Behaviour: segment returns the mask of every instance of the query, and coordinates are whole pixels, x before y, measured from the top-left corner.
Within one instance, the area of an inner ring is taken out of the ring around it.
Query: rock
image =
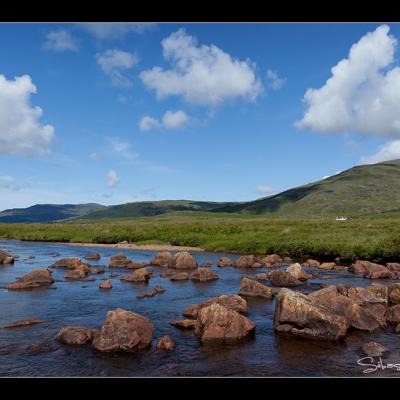
[[[312,272],[311,277],[312,278],[314,279],[319,277],[319,274],[316,272]]]
[[[11,256],[9,253],[0,250],[0,264],[13,264],[15,261],[15,257]]]
[[[376,342],[370,342],[361,347],[364,352],[364,353],[371,357],[379,357],[383,355],[383,353],[390,351],[387,348],[380,344]]]
[[[271,285],[281,287],[291,287],[298,286],[302,284],[302,282],[294,277],[289,272],[281,270],[276,270],[272,271],[268,274]]]
[[[137,295],[136,297],[140,299],[148,297],[147,298],[155,297],[153,296],[157,295],[157,293],[155,290],[150,290],[148,291],[143,294]]]
[[[98,253],[93,253],[86,255],[84,258],[84,259],[89,260],[97,260],[101,259],[101,255]]]
[[[382,303],[386,303],[388,302],[389,294],[388,296],[389,291],[387,286],[378,284],[374,284],[370,286],[366,288],[366,289],[376,297],[382,300]]]
[[[196,320],[194,319],[185,319],[184,320],[174,321],[169,324],[180,329],[194,329]]]
[[[147,282],[150,278],[150,274],[145,267],[140,269],[136,270],[129,275],[122,275],[120,279],[125,281],[134,282]]]
[[[256,278],[260,280],[268,280],[268,277],[266,273],[258,273],[260,274],[256,274]]]
[[[394,275],[389,269],[382,265],[373,263],[369,263],[364,265],[365,270],[364,277],[364,278],[371,279],[393,279]]]
[[[217,264],[218,267],[229,267],[233,266],[234,263],[233,262],[230,258],[226,257],[221,257],[223,258],[220,258]]]
[[[337,315],[322,305],[316,300],[309,296],[295,292],[286,288],[282,288],[277,297],[274,318],[274,329],[276,333],[282,333],[297,337],[321,340],[337,340],[342,338],[346,335],[348,324],[346,319]]]
[[[253,267],[251,266],[257,262],[257,261],[254,255],[243,255],[245,256],[241,256],[234,262],[234,266],[237,267],[244,268]]]
[[[238,295],[222,295],[203,302],[197,303],[186,307],[183,313],[183,316],[196,319],[201,309],[210,305],[216,303],[225,307],[229,309],[233,310],[242,314],[247,314],[247,301]]]
[[[400,263],[386,263],[386,267],[391,271],[398,271],[396,272],[400,271]]]
[[[356,262],[352,264],[349,268],[349,271],[355,273],[365,273],[366,271],[365,267],[365,263],[369,263],[368,261],[356,260]]]
[[[400,305],[396,305],[389,307],[386,313],[386,318],[388,322],[393,323],[400,323]]]
[[[271,264],[270,265],[279,263],[282,261],[280,256],[277,254],[270,254],[272,255],[268,255],[261,260],[261,262],[263,265],[267,264]]]
[[[175,255],[174,265],[169,265],[169,267],[171,267],[179,269],[196,269],[198,265],[194,257],[189,253],[184,251],[185,252],[180,252]]]
[[[71,258],[67,258],[61,259],[57,261],[50,266],[50,268],[60,268],[75,269],[77,266],[82,264],[81,259],[79,258],[73,257],[69,257]]]
[[[206,268],[210,267],[214,264],[210,261],[206,262],[205,262],[200,265],[200,267],[205,268]]]
[[[251,267],[252,268],[262,268],[263,266],[263,264],[259,262],[255,262]]]
[[[394,303],[400,303],[400,284],[398,283],[388,286],[388,298],[389,302]]]
[[[319,268],[320,266],[320,262],[316,260],[312,259],[307,259],[305,263],[308,267],[313,268]]]
[[[217,279],[219,278],[217,273],[207,268],[199,267],[193,272],[192,272],[190,276],[191,280],[197,281],[204,282]]]
[[[130,243],[126,240],[124,240],[117,243],[120,245],[127,245]]]
[[[189,274],[185,272],[179,272],[181,273],[176,273],[169,275],[168,274],[168,278],[172,281],[179,281],[188,280],[189,278]]]
[[[396,334],[400,334],[400,323],[396,326],[395,330]]]
[[[56,340],[63,344],[74,345],[80,345],[91,342],[97,333],[96,329],[77,327],[67,326],[62,328],[56,336]]]
[[[4,328],[15,328],[29,326],[31,325],[43,323],[44,321],[40,319],[23,319],[25,320],[21,320],[5,325]]]
[[[244,296],[257,297],[261,297],[269,299],[273,297],[274,293],[273,289],[254,280],[244,277],[241,282],[239,290],[239,295]]]
[[[101,274],[105,272],[104,268],[100,268],[90,267],[87,269],[88,274]]]
[[[36,355],[53,351],[53,348],[50,347],[43,344],[30,344],[25,350],[25,354],[34,355]]]
[[[163,336],[158,339],[156,346],[157,350],[165,350],[170,351],[174,350],[175,346],[175,345],[171,338],[167,335],[168,336]]]
[[[106,279],[106,280],[102,282],[99,286],[100,289],[111,289],[113,286],[110,280],[108,279]]]
[[[44,268],[38,268],[40,269],[35,269],[27,274],[21,278],[18,278],[15,282],[10,284],[7,286],[9,290],[21,290],[35,288],[42,286],[46,286],[54,283],[54,279],[52,278],[51,274],[48,269]]]
[[[175,261],[175,259],[170,252],[166,251],[162,251],[158,253],[152,258],[152,259],[150,263],[151,265],[158,266],[166,267],[174,265]]]
[[[166,290],[165,288],[160,285],[156,285],[154,289],[156,292],[160,294],[161,293],[165,292]]]
[[[219,341],[233,341],[241,339],[253,333],[256,327],[254,323],[242,315],[235,311],[213,302],[212,304],[201,309],[195,324],[195,334],[200,336],[202,342]]]
[[[141,263],[137,263],[130,261],[126,266],[127,269],[139,269],[144,268],[150,265],[146,262]],[[149,271],[150,273],[150,270]]]
[[[75,270],[77,269],[70,271],[69,271],[64,274],[64,279],[71,280],[80,280],[85,278],[86,277],[86,273],[81,270]]]
[[[348,297],[357,303],[361,305],[383,303],[387,303],[387,298],[382,297],[380,292],[378,291],[371,290],[367,288],[356,287],[356,288],[346,285],[338,285],[337,288],[338,293],[344,296]]]
[[[102,352],[121,351],[136,351],[144,349],[150,346],[152,340],[153,330],[153,325],[148,318],[135,313],[118,308],[118,309],[108,312],[104,323],[94,337],[92,344],[95,349]]]
[[[337,266],[335,262],[326,262],[322,263],[317,267],[318,269],[327,270],[333,270]]]
[[[298,280],[303,281],[308,280],[309,276],[303,269],[299,263],[295,263],[288,267],[286,270],[292,277]]]
[[[126,268],[131,262],[123,253],[119,253],[115,255],[110,257],[109,264],[108,263],[109,268]]]
[[[287,257],[287,256],[283,258],[283,262],[286,263],[290,264],[291,262],[292,264],[292,259],[291,257]]]

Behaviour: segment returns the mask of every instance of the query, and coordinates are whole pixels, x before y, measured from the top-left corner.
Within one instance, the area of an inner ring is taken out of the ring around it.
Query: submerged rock
[[[95,336],[92,343],[93,347],[97,350],[102,352],[121,351],[136,351],[144,349],[151,345],[153,330],[153,325],[148,318],[135,313],[118,308],[118,309],[108,312],[105,321]]]
[[[271,285],[279,287],[292,287],[302,285],[302,282],[294,277],[290,272],[281,270],[275,270],[273,271],[272,271],[268,274]]]
[[[166,276],[172,281],[178,281],[189,280],[189,274],[185,272],[178,272],[180,273],[176,273]]]
[[[54,283],[54,279],[52,278],[51,274],[48,269],[44,268],[38,268],[40,269],[35,269],[30,272],[21,278],[17,278],[15,282],[8,285],[7,288],[10,290],[20,290],[36,288],[42,286],[46,286]]]
[[[169,324],[180,329],[194,329],[196,320],[194,319],[183,319],[185,320],[174,321]]]
[[[261,297],[269,299],[274,296],[274,290],[271,288],[258,282],[255,280],[244,277],[241,282],[239,290],[239,295],[244,296],[257,297]]]
[[[163,336],[159,338],[156,344],[156,348],[159,350],[165,350],[170,351],[174,350],[175,346],[175,345],[171,338],[167,335],[168,336]]]
[[[101,274],[105,272],[105,270],[106,269],[102,268],[89,267],[87,270],[88,274]]]
[[[366,354],[371,357],[379,357],[383,355],[384,353],[389,351],[387,348],[380,344],[372,341],[365,344],[362,348],[365,354]]]
[[[86,255],[84,258],[84,259],[89,260],[97,260],[101,259],[101,255],[98,253],[93,253]]]
[[[156,285],[154,289],[156,292],[160,294],[161,293],[165,292],[166,290],[165,288],[160,285]]]
[[[62,328],[56,337],[56,340],[63,344],[74,345],[80,345],[92,342],[92,341],[98,330],[89,328],[67,326]]]
[[[111,289],[113,286],[111,281],[109,280],[111,279],[106,279],[106,280],[102,282],[99,286],[100,289]]]
[[[206,282],[212,280],[219,279],[218,274],[214,271],[213,271],[208,268],[198,267],[190,276],[191,280],[202,282]]]
[[[29,326],[31,325],[43,323],[44,321],[40,319],[23,319],[25,320],[21,320],[5,325],[4,328],[15,328]]]

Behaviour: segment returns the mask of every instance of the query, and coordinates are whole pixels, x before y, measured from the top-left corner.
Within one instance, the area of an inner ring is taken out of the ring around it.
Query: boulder
[[[111,268],[125,268],[132,262],[122,253],[118,253],[118,254],[111,256],[109,262],[108,266]]]
[[[269,299],[274,296],[274,290],[271,288],[255,280],[244,277],[241,282],[239,290],[239,295],[243,296],[256,297],[261,297]]]
[[[150,264],[146,262],[140,263],[136,263],[132,261],[126,265],[127,270],[128,269],[139,269],[144,268],[150,265]]]
[[[148,291],[143,294],[138,295],[135,297],[141,299],[144,298],[149,298],[153,297],[158,294],[157,293],[155,290],[150,290]]]
[[[69,257],[71,258],[67,258],[61,259],[57,261],[50,266],[50,268],[59,268],[74,269],[78,266],[82,264],[81,259],[76,257]]]
[[[201,309],[195,324],[195,334],[201,337],[202,342],[220,341],[225,342],[235,341],[243,338],[254,332],[256,325],[247,318],[235,311],[213,302],[212,304]]]
[[[149,271],[145,268],[141,268],[141,269],[136,270],[129,275],[125,275],[125,274],[120,277],[121,280],[132,282],[146,282],[150,279],[150,275]]]
[[[160,285],[156,285],[154,289],[156,292],[160,294],[161,293],[165,292],[166,290],[165,288]]]
[[[173,266],[169,264],[169,267],[173,267],[179,269],[196,269],[198,266],[196,261],[194,257],[189,253],[184,251],[185,252],[180,252],[175,255],[174,264]]]
[[[292,277],[298,280],[303,281],[308,280],[309,276],[303,269],[299,263],[295,263],[295,264],[290,265],[286,270]]]
[[[276,333],[281,333],[297,337],[320,340],[339,340],[345,336],[348,328],[348,323],[345,318],[337,315],[313,298],[286,288],[282,288],[277,297],[274,318],[274,329]]]
[[[281,287],[293,287],[298,286],[302,284],[302,282],[294,277],[290,272],[281,270],[276,270],[272,271],[268,274],[271,285]]]
[[[5,325],[4,328],[13,328],[24,327],[42,323],[44,322],[43,320],[34,318],[36,319],[27,319],[21,320]]]
[[[323,263],[322,263],[317,267],[318,269],[327,270],[334,270],[336,267],[337,266],[335,262],[325,262]]]
[[[222,295],[203,302],[197,303],[186,307],[183,313],[185,317],[196,319],[201,309],[210,305],[216,303],[225,307],[229,309],[233,310],[242,314],[247,314],[247,301],[238,295]]]
[[[394,303],[400,303],[400,284],[398,283],[388,286],[388,298],[389,302]]]
[[[190,278],[195,281],[204,282],[217,279],[219,278],[217,272],[213,271],[208,268],[198,267],[195,271],[191,273]]]
[[[356,262],[352,264],[349,268],[349,271],[355,273],[363,273],[363,275],[366,271],[365,266],[366,263],[370,263],[368,261],[356,260]]]
[[[194,329],[196,320],[194,319],[183,319],[185,320],[174,321],[170,323],[171,325],[180,329]]]
[[[233,266],[234,263],[233,262],[230,258],[226,257],[223,257],[219,259],[217,265],[219,267],[229,267]]]
[[[106,280],[102,282],[99,286],[100,289],[111,289],[113,286],[110,280],[108,279],[106,279]]]
[[[166,276],[172,281],[179,281],[188,280],[189,278],[189,274],[185,272],[178,272],[180,273],[176,273]]]
[[[246,268],[252,267],[257,261],[256,257],[253,255],[243,255],[245,256],[240,256],[234,263],[234,265],[235,267]]]
[[[319,277],[319,274],[316,272],[312,272],[311,277],[311,278],[315,279]]]
[[[214,262],[209,261],[207,262],[205,262],[200,265],[200,267],[205,268],[212,267],[213,263]]]
[[[151,265],[164,267],[173,266],[175,262],[175,258],[174,257],[170,252],[166,251],[162,251],[158,253],[152,258],[152,259],[150,263]]]
[[[369,263],[364,265],[365,270],[364,277],[364,278],[371,279],[392,279],[394,278],[394,274],[389,269],[382,265],[374,263]]]
[[[386,263],[386,267],[391,271],[394,271],[399,272],[400,270],[400,263],[396,263],[392,262],[393,263]]]
[[[87,273],[90,274],[101,274],[105,272],[105,269],[104,268],[100,268],[90,267],[87,269]]]
[[[9,253],[0,250],[0,264],[13,264],[15,261],[15,257],[11,256]]]
[[[320,266],[320,262],[316,260],[312,259],[307,259],[305,263],[306,265],[307,266],[311,268],[319,268]]]
[[[48,269],[44,268],[38,268],[40,269],[35,269],[30,272],[24,276],[18,279],[13,283],[12,283],[7,286],[9,290],[21,290],[35,288],[42,286],[46,286],[54,283],[54,279],[52,278],[51,274]]]
[[[260,273],[255,275],[258,280],[268,280],[268,275],[265,273]]]
[[[118,308],[107,313],[105,321],[94,337],[92,344],[95,349],[102,352],[127,351],[136,351],[144,349],[151,345],[153,330],[153,325],[148,318],[135,313]]]
[[[369,288],[353,287],[346,285],[338,285],[337,288],[338,293],[344,296],[348,297],[354,301],[358,304],[362,305],[371,304],[387,303],[387,296],[382,298],[382,289],[378,288],[375,290],[373,286]]]
[[[277,264],[281,262],[282,261],[281,257],[277,254],[270,254],[272,255],[268,255],[263,258],[262,258],[261,262],[263,265],[268,264],[268,265]]]
[[[101,259],[101,255],[98,253],[91,253],[87,255],[83,258],[86,260],[97,260]]]
[[[393,323],[400,323],[400,305],[396,305],[389,307],[386,313],[386,318],[388,322]]]
[[[67,326],[62,328],[56,336],[56,340],[63,344],[74,345],[80,345],[92,342],[92,341],[98,330],[89,328]]]
[[[74,270],[69,271],[64,274],[64,279],[69,280],[80,280],[85,278],[86,277],[86,273],[83,271],[78,269],[74,269]]]
[[[366,289],[376,297],[382,300],[382,303],[387,303],[389,298],[389,294],[388,296],[389,291],[387,286],[378,284],[374,284],[370,286],[366,288]]]
[[[363,352],[367,355],[371,357],[379,357],[383,355],[383,353],[390,351],[387,348],[380,344],[376,342],[367,342],[362,348]]]
[[[396,334],[400,334],[400,323],[396,326],[395,330]]]
[[[167,335],[168,336],[163,336],[159,338],[156,344],[156,349],[159,350],[165,350],[170,351],[174,350],[175,346],[175,345],[171,338]]]

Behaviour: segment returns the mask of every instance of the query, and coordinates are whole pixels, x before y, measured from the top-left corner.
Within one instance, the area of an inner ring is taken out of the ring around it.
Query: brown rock
[[[64,274],[64,279],[71,280],[80,280],[85,278],[86,277],[86,273],[81,270],[74,269],[74,270],[69,271]]]
[[[234,266],[237,267],[244,268],[253,267],[251,266],[257,262],[257,261],[254,255],[244,255],[246,256],[241,256],[234,262]]]
[[[62,328],[56,337],[56,340],[63,344],[74,345],[80,345],[92,342],[93,339],[97,332],[97,330],[88,328],[78,327],[67,326]]]
[[[157,293],[155,290],[150,290],[148,291],[143,294],[137,295],[136,297],[140,299],[148,297],[147,298],[155,297],[153,296],[157,295]]]
[[[317,268],[324,270],[331,270],[335,269],[336,265],[337,266],[335,262],[323,262],[325,263],[321,263]]]
[[[282,261],[281,257],[277,254],[272,254],[264,257],[261,261],[261,262],[263,265],[268,264],[274,264],[279,263]]]
[[[267,286],[260,283],[255,280],[244,277],[241,282],[239,290],[239,295],[243,296],[258,297],[263,297],[269,299],[273,297],[274,293],[273,289]]]
[[[69,257],[71,258],[67,258],[61,259],[57,261],[50,266],[52,268],[60,268],[75,269],[78,265],[82,264],[81,259],[79,258],[73,257]]]
[[[175,255],[175,258],[174,265],[169,265],[169,267],[171,267],[179,269],[196,269],[198,265],[194,257],[189,253],[184,251],[185,252],[180,252]]]
[[[320,262],[316,260],[312,259],[307,259],[305,264],[309,267],[312,268],[319,268],[320,266]]]
[[[298,286],[302,284],[302,282],[294,277],[289,272],[281,270],[273,270],[275,271],[271,271],[268,275],[270,281],[273,286],[284,287],[291,287]]]
[[[4,328],[15,328],[29,326],[31,325],[43,323],[44,321],[40,319],[23,319],[25,320],[21,320],[5,325]]]
[[[126,266],[127,269],[139,269],[144,268],[150,265],[146,262],[141,263],[137,263],[130,261]],[[149,271],[150,273],[150,270]]]
[[[84,258],[84,259],[89,260],[97,260],[101,259],[101,255],[98,253],[93,253],[86,255]]]
[[[347,332],[348,324],[346,319],[337,315],[311,297],[282,287],[277,297],[274,318],[274,328],[277,333],[284,333],[292,336],[320,340],[337,340],[343,338]]]
[[[212,304],[201,309],[195,324],[195,333],[201,337],[202,342],[219,341],[233,341],[241,339],[249,335],[254,332],[256,325],[251,321],[237,312],[216,303],[212,303]]]
[[[206,268],[210,267],[214,264],[210,261],[206,262],[205,262],[200,265],[200,267],[205,268]]]
[[[349,268],[349,271],[355,273],[365,273],[366,271],[365,267],[365,263],[369,263],[368,261],[356,260],[356,262],[352,264]]]
[[[106,280],[102,282],[99,286],[100,289],[111,289],[113,286],[110,280],[108,279],[106,279]]]
[[[150,346],[153,333],[153,325],[149,319],[138,314],[118,308],[107,313],[106,320],[98,331],[93,340],[92,344],[95,349],[102,352],[119,351],[135,351],[144,349]]]
[[[266,273],[258,273],[260,274],[256,274],[256,278],[260,280],[268,280],[268,277]]]
[[[157,350],[165,350],[170,351],[174,350],[175,346],[175,345],[171,338],[167,335],[168,336],[163,336],[158,339],[156,346]]]
[[[172,281],[177,281],[188,280],[189,278],[189,274],[185,272],[179,272],[181,273],[176,273],[169,275],[168,274],[168,278]]]
[[[207,268],[199,267],[193,272],[192,272],[190,276],[191,280],[203,282],[218,279],[218,274],[214,271],[211,270]]]
[[[374,284],[366,288],[368,291],[378,298],[382,300],[383,303],[387,303],[388,301],[388,292],[389,294],[388,288],[387,286],[378,284]]]
[[[396,326],[395,330],[396,334],[400,334],[400,323]]]
[[[0,264],[13,264],[15,261],[15,257],[11,256],[9,253],[0,250]]]
[[[319,274],[316,272],[312,272],[311,277],[314,279],[319,277]]]
[[[354,301],[358,304],[363,305],[370,304],[383,303],[387,303],[387,297],[385,298],[381,296],[382,289],[375,290],[373,286],[369,288],[353,287],[346,285],[338,285],[337,288],[338,293],[344,296],[348,297]]]
[[[298,280],[303,281],[308,280],[309,276],[303,269],[299,263],[295,263],[288,267],[286,270],[292,277]]]
[[[216,303],[225,307],[229,309],[233,310],[242,314],[247,314],[247,301],[238,295],[222,295],[203,302],[197,303],[186,307],[183,313],[183,316],[196,319],[201,309],[210,305]]]
[[[388,308],[386,315],[387,321],[391,323],[400,323],[400,305],[395,305],[393,306]]]
[[[126,268],[131,262],[131,260],[127,258],[127,256],[122,253],[119,253],[115,255],[110,257],[109,264],[107,265],[111,268]]]
[[[364,264],[365,271],[364,276],[364,278],[371,279],[392,279],[394,276],[392,272],[388,269],[385,266],[373,263],[368,263],[370,264]]]
[[[396,272],[400,271],[400,263],[386,263],[386,267],[391,271],[398,271]]]
[[[176,321],[170,323],[171,325],[180,329],[194,329],[196,320],[194,319],[186,319],[182,320]]]
[[[400,303],[400,284],[398,283],[388,286],[388,298],[389,302],[394,303]]]
[[[140,269],[136,270],[129,275],[123,275],[119,278],[122,280],[132,282],[147,282],[150,278],[150,274],[145,267]]]
[[[89,267],[87,270],[88,273],[91,274],[101,274],[105,272],[104,268],[101,268]]]
[[[217,264],[218,267],[228,267],[233,266],[233,262],[230,258],[226,257],[221,257],[223,258],[220,258]]]
[[[157,293],[162,293],[166,291],[166,289],[160,285],[156,285],[154,289]]]
[[[173,266],[175,262],[175,260],[171,253],[167,251],[162,251],[158,253],[152,258],[152,259],[150,263],[155,266],[160,266],[164,267]]]
[[[385,352],[389,351],[387,348],[380,344],[376,342],[369,342],[362,347],[362,349],[368,356],[373,357],[378,357],[382,356]]]
[[[21,290],[35,288],[42,286],[46,286],[54,283],[54,279],[52,278],[51,274],[48,269],[44,268],[38,268],[40,269],[35,269],[30,272],[21,278],[18,278],[15,282],[8,285],[8,290]]]

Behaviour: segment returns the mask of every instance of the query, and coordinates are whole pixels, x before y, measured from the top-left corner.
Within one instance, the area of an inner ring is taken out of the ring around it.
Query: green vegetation
[[[349,260],[354,258],[395,260],[400,258],[400,220],[391,218],[362,218],[339,222],[333,219],[322,220],[271,219],[266,217],[237,214],[206,212],[184,212],[160,216],[128,219],[122,220],[108,219],[93,221],[82,221],[47,224],[0,224],[0,238],[46,241],[102,243],[115,243],[126,240],[131,243],[142,244],[165,244],[202,247],[206,250],[258,254],[277,253],[300,258],[309,256],[324,259],[332,259],[339,256]]]

